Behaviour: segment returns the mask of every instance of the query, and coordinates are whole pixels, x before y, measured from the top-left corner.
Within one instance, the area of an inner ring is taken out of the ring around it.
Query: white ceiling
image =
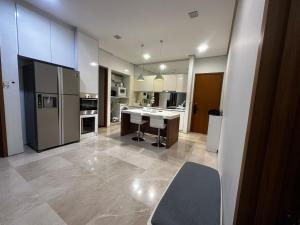
[[[145,44],[144,51],[150,53],[152,57],[148,62],[153,62],[187,58],[188,55],[194,54],[198,57],[208,57],[222,55],[226,54],[229,41],[231,26],[233,15],[235,0],[25,0],[27,2],[67,23],[72,25],[100,40],[100,47],[116,55],[133,63],[138,64],[143,62],[141,55],[141,43]],[[196,47],[203,43],[208,43],[209,49],[204,53],[199,54]],[[187,13],[195,10],[199,10],[199,17],[194,19],[190,19]],[[162,56],[160,58],[160,40],[164,40]],[[112,37],[117,34],[123,37],[121,40],[117,40]]]

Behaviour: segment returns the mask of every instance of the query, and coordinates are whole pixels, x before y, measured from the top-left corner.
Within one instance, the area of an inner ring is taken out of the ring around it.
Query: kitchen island
[[[151,114],[152,115],[159,115],[163,117],[165,121],[166,127],[165,129],[161,130],[161,136],[165,137],[166,139],[166,148],[169,148],[178,141],[179,127],[180,114],[176,112],[172,111],[168,111],[151,109],[146,110],[144,109],[127,109],[129,110],[124,110],[122,111],[121,122],[121,136],[124,136],[137,131],[138,127],[136,124],[134,124],[130,123],[130,115],[133,113],[139,113],[143,116],[143,120],[150,121]],[[159,134],[158,133],[158,130],[149,126],[149,122],[141,126],[141,131],[155,135]]]

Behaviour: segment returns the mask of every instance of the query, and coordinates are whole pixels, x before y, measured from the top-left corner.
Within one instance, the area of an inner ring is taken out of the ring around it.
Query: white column
[[[16,13],[15,2],[8,0],[0,0],[0,36],[1,58],[2,70],[3,82],[8,86],[3,89],[4,95],[5,115],[6,129],[7,135],[8,155],[12,155],[20,153],[24,151],[23,145],[22,130],[21,114],[20,95],[19,83],[18,64],[18,60],[17,56],[18,52],[17,36],[16,19]]]
[[[108,68],[108,85],[107,92],[108,90],[107,95],[107,126],[108,128],[111,124],[111,76],[112,72],[111,68]]]
[[[184,133],[187,133],[190,129],[191,118],[192,108],[193,99],[194,81],[194,69],[195,57],[194,55],[190,55],[189,57],[189,61],[188,78],[187,87],[186,106],[186,111],[184,125],[184,130],[183,128]]]

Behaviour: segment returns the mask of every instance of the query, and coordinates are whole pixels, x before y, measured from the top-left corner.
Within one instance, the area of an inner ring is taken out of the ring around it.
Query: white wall
[[[117,57],[110,53],[100,48],[99,51],[99,65],[108,68],[108,96],[107,107],[108,105],[107,114],[107,126],[110,126],[111,108],[111,78],[112,71],[113,71],[127,75],[130,77],[130,86],[128,92],[129,90],[129,104],[133,103],[135,98],[134,95],[134,65],[131,63],[118,57]]]
[[[189,55],[189,64],[188,75],[187,88],[186,107],[186,113],[184,127],[183,131],[186,133],[190,130],[191,116],[192,107],[194,84],[194,76],[195,78],[194,72],[195,56],[191,55],[190,57]]]
[[[184,133],[190,130],[191,122],[193,97],[194,89],[195,74],[203,73],[207,73],[224,72],[225,74],[227,61],[227,56],[219,56],[215,57],[203,58],[194,59],[193,56],[190,56],[190,57],[188,79],[187,106],[187,115],[185,118],[186,122],[185,123]],[[223,96],[221,99],[220,108],[222,109]],[[222,90],[222,97],[223,95],[224,87]]]
[[[8,149],[8,154],[11,155],[17,154],[23,152],[22,127],[21,122],[20,95],[19,86],[18,65],[17,56],[18,52],[17,35],[16,21],[15,14],[15,2],[8,0],[0,0],[0,36],[1,58],[2,72],[3,78],[3,82],[9,84],[9,87],[3,89],[4,93],[5,116],[6,124],[7,139]]]
[[[220,56],[216,57],[204,58],[196,59],[195,61],[194,68],[194,72],[195,74],[200,73],[209,73],[220,72],[224,72],[226,71],[227,57],[228,56]]]
[[[224,115],[223,119],[219,152],[219,168],[222,181],[223,201],[223,225],[232,225],[237,195],[245,139],[248,121],[249,111],[255,71],[257,62],[258,50],[260,44],[262,24],[265,0],[240,0],[238,4],[237,13],[233,29],[233,33],[229,52],[227,69],[224,84],[224,106],[223,111]]]

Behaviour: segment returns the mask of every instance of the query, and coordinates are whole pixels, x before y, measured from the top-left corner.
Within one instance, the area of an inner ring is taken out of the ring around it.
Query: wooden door
[[[192,116],[191,127],[191,131],[204,134],[207,134],[208,126],[208,111],[212,109],[219,109],[220,103],[221,93],[222,87],[223,73],[214,73],[210,74],[196,74],[195,79],[194,92],[193,99]]]
[[[108,68],[100,66],[99,67],[99,98],[98,96],[99,104],[98,103],[99,110],[99,114],[98,127],[107,127],[107,110],[108,86]]]
[[[2,79],[1,61],[1,50],[0,53],[0,157],[7,157],[8,155],[7,149],[6,132],[5,119],[4,102]]]
[[[255,80],[253,89],[248,128],[245,143],[241,174],[235,212],[234,225],[300,225],[300,150],[299,146],[300,128],[300,66],[299,62],[300,54],[300,0],[294,0],[284,1],[280,0],[268,1],[265,8],[264,19],[265,23],[263,28]]]

